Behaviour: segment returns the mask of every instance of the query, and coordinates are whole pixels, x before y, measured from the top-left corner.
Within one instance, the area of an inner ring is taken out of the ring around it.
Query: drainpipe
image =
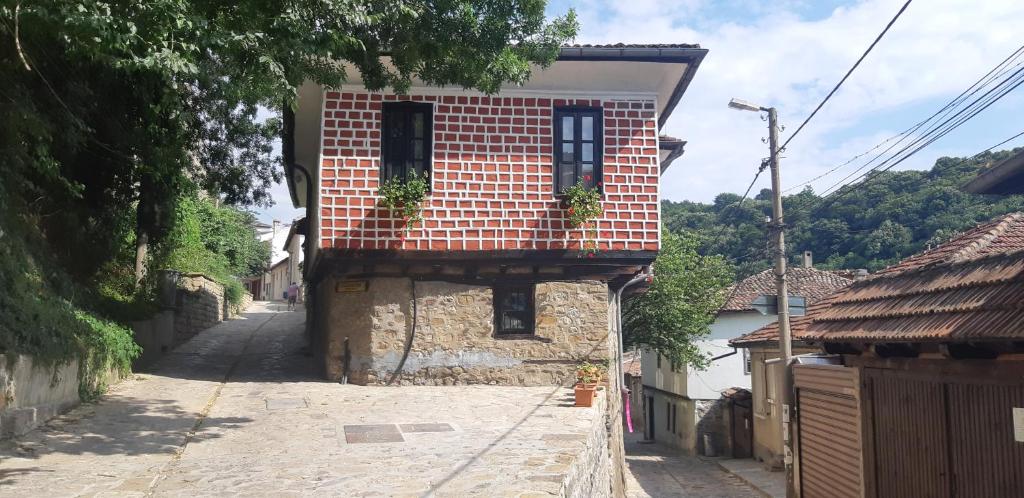
[[[621,387],[620,390],[623,396],[628,393],[628,389],[624,386],[624,373],[622,369],[624,342],[622,320],[622,295],[625,290],[630,287],[653,278],[650,266],[646,266],[644,269],[630,280],[616,290],[615,295],[616,315],[615,326],[618,343],[616,355],[616,374]],[[626,412],[628,400],[624,399],[622,410]]]

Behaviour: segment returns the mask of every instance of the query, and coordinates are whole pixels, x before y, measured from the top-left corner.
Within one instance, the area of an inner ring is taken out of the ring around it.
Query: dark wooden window
[[[603,142],[602,134],[603,112],[600,107],[555,107],[554,112],[554,150],[556,191],[560,192],[580,181],[588,188],[600,186],[602,174]]]
[[[534,287],[531,283],[526,285],[518,285],[498,286],[493,289],[494,297],[495,330],[497,335],[534,335]]]
[[[666,400],[666,431],[673,432],[672,427],[672,409],[671,404]]]
[[[381,180],[395,178],[406,179],[412,174],[421,175],[430,171],[433,133],[432,128],[432,103],[389,102],[382,105],[382,147]]]

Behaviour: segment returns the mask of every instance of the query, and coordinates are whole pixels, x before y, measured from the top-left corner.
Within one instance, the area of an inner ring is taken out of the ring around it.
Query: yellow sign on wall
[[[362,280],[344,280],[336,283],[335,289],[336,293],[355,293],[366,292],[368,289],[368,281]]]

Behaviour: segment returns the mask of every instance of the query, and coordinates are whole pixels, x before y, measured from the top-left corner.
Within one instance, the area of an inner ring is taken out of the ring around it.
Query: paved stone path
[[[303,312],[286,313],[279,307],[258,304],[242,319],[225,322],[200,334],[159,361],[152,370],[119,384],[99,403],[82,406],[22,438],[0,444],[0,496],[190,496],[230,495],[287,496],[551,496],[559,493],[565,473],[578,473],[578,458],[601,418],[596,409],[571,408],[570,389],[481,386],[441,387],[358,387],[318,381],[303,350]]]
[[[638,442],[643,438],[641,433],[626,434],[626,447],[628,498],[712,497],[721,498],[752,498],[762,496],[738,478],[720,469],[715,463],[695,457],[681,456],[676,452],[658,444],[643,444]]]

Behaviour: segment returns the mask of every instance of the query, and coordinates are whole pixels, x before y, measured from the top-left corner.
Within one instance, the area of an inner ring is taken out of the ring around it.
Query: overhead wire
[[[1024,60],[1011,66],[1007,66],[1024,55],[1024,45],[1021,46],[995,66],[952,100],[923,120],[896,135],[888,138],[870,149],[831,169],[822,174],[786,189],[784,193],[794,190],[823,178],[854,162],[858,159],[876,150],[895,139],[901,139],[877,155],[853,172],[854,174],[862,170],[889,151],[923,126],[940,115],[944,116],[957,107],[967,99],[999,77],[1024,64]],[[852,174],[843,179],[848,179]]]
[[[889,22],[886,26],[842,78],[811,113],[779,148],[780,153],[785,150],[787,146],[800,132],[840,88],[866,57],[873,49],[910,5],[913,0],[907,0],[893,18]]]

